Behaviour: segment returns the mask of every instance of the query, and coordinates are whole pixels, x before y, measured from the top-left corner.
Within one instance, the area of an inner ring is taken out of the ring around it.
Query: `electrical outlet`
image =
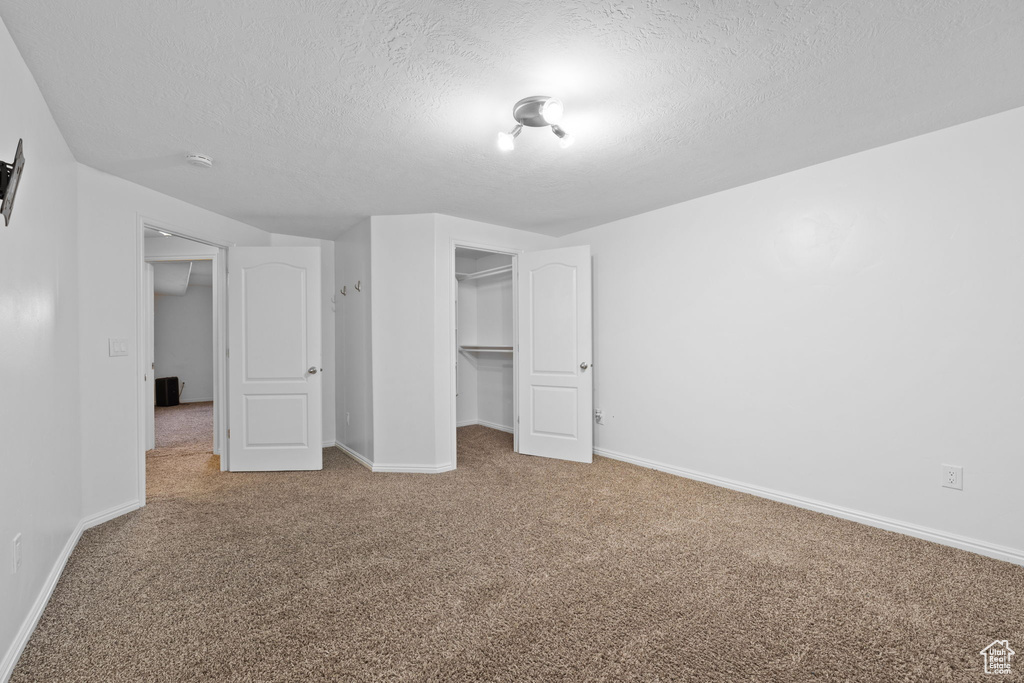
[[[19,533],[14,538],[12,544],[12,573],[16,574],[20,569],[22,561],[22,553],[21,534]]]
[[[942,479],[941,483],[943,487],[959,490],[963,490],[963,468],[960,466],[955,466],[942,464]]]
[[[599,409],[594,409],[594,419],[597,424],[604,424],[603,419],[604,421],[604,415],[603,410]]]

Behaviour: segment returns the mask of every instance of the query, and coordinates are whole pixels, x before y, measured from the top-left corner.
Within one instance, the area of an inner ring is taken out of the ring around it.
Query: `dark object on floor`
[[[179,382],[178,377],[157,378],[155,382],[156,405],[161,407],[174,406],[179,405]]]

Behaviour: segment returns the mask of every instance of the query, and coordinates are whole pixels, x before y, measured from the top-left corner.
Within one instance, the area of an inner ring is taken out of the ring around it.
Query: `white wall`
[[[590,244],[594,253],[596,402],[609,417],[595,432],[598,450],[735,481],[1024,552],[1020,489],[1024,476],[1024,398],[1024,190],[1024,109],[1019,109],[567,236],[562,245]],[[942,488],[939,483],[942,463],[964,466],[964,491]]]
[[[23,138],[26,162],[9,227],[0,222],[0,396],[0,640],[0,680],[9,672],[18,649],[17,637],[81,516],[78,381],[78,297],[76,164],[32,77],[4,25],[0,21],[0,160],[12,162],[19,138]],[[16,575],[11,573],[13,537],[22,535],[22,567]]]
[[[370,220],[366,220],[341,235],[335,244],[335,285],[332,293],[335,298],[336,337],[337,441],[372,464],[374,458],[371,356],[371,253]],[[354,290],[356,282],[361,282],[361,291]],[[344,285],[347,294],[343,297],[339,291]]]
[[[182,403],[213,400],[213,304],[212,287],[189,285],[184,296],[155,295],[154,335],[155,345],[155,378],[176,376],[184,385],[180,399]]]
[[[136,380],[139,346],[136,321],[138,240],[138,215],[176,227],[180,232],[215,242],[248,246],[268,246],[272,237],[266,232],[79,164],[79,281],[81,306],[79,344],[81,371],[82,454],[83,472],[82,495],[84,515],[92,515],[138,499],[138,388]],[[130,356],[109,358],[107,337],[128,337]]]
[[[457,425],[465,425],[478,424],[479,418],[477,388],[478,380],[475,354],[468,352],[459,352],[457,359],[457,389],[456,412]],[[477,345],[477,289],[475,280],[464,280],[458,284],[458,316],[457,345]],[[476,260],[457,256],[457,272],[473,272],[476,268]]]
[[[435,458],[430,446],[434,443],[434,377],[432,372],[434,357],[434,263],[432,258],[434,243],[434,216],[430,214],[399,216],[375,216],[371,218],[372,328],[372,371],[373,461],[375,466],[435,466]]]
[[[514,391],[513,358],[506,354],[482,353],[476,355],[475,362],[477,377],[478,420],[487,426],[503,428],[509,430],[513,429],[514,410],[513,403]],[[482,345],[513,345],[513,281],[511,275],[502,275],[476,280],[477,304],[478,343]],[[485,264],[480,268],[494,267]]]

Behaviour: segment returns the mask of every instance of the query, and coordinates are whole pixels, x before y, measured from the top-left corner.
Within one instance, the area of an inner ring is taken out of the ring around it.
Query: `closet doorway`
[[[452,465],[457,468],[459,428],[472,425],[511,433],[516,453],[589,463],[593,457],[593,351],[591,257],[589,246],[584,245],[536,251],[508,251],[452,241],[452,283],[453,425]]]
[[[515,276],[516,254],[456,245],[454,251],[455,273],[455,319],[456,427],[476,425],[513,434],[514,449],[517,445],[516,354],[516,298]],[[456,453],[459,435],[456,429]]]

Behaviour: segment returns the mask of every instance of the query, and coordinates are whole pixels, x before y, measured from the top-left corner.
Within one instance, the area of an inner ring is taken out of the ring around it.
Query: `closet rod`
[[[512,271],[512,266],[508,265],[468,274],[456,273],[456,276],[459,281],[470,280],[496,275]]]

